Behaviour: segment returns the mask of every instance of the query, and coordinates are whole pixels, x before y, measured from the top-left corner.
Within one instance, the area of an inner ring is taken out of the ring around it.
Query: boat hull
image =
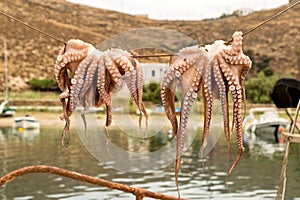
[[[38,121],[31,117],[18,117],[20,118],[15,118],[13,125],[13,128],[18,129],[18,128],[29,129],[33,129],[40,128],[40,125]]]

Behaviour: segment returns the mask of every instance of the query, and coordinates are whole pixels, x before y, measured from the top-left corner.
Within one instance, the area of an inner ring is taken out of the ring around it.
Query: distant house
[[[239,16],[244,16],[249,14],[253,12],[253,9],[249,8],[242,8],[237,10],[235,12],[233,12]]]
[[[143,73],[143,85],[146,85],[150,83],[156,83],[160,84],[162,78],[168,67],[168,64],[166,63],[142,63],[141,65]],[[125,99],[129,97],[130,95],[130,94],[126,86],[124,85],[123,89],[119,91],[115,95],[119,98],[123,98]]]
[[[156,83],[160,83],[164,74],[166,71],[168,67],[168,64],[166,63],[144,63],[140,65],[142,65],[142,69],[143,73],[144,84],[148,84],[153,82]]]

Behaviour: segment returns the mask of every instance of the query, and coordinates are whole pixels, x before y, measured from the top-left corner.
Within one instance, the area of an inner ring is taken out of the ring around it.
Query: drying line
[[[46,36],[51,38],[66,45],[66,42],[50,34],[35,27],[31,25],[30,25],[27,23],[8,14],[0,10],[0,14],[1,14],[11,19],[12,19],[25,26],[42,34],[46,35]]]
[[[27,23],[8,14],[0,10],[0,14],[1,14],[9,18],[14,20],[27,27],[38,32],[47,36],[57,41],[62,43],[66,46],[67,43],[64,41],[52,35],[33,26],[28,24]],[[254,31],[260,27],[271,21],[275,18],[286,12],[299,4],[300,4],[300,0],[289,6],[283,10],[277,13],[271,17],[265,20],[243,34],[243,36],[245,36],[250,33]],[[168,57],[176,55],[174,54],[156,54],[152,55],[132,55],[133,58],[137,58],[154,57]],[[232,41],[232,39],[227,42],[224,43],[226,44],[230,44]]]

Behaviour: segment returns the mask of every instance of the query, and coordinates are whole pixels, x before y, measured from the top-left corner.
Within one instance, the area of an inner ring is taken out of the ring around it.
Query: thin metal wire
[[[35,27],[30,25],[25,22],[10,15],[0,10],[0,14],[1,14],[9,18],[14,20],[23,25],[29,28],[45,35],[48,37],[49,37],[55,40],[64,44],[65,46],[66,44],[66,42],[50,34]]]
[[[275,18],[286,12],[296,6],[300,3],[300,0],[298,1],[293,4],[289,6],[285,9],[277,13],[271,17],[265,20],[257,25],[251,29],[243,33],[243,36],[245,36],[250,33],[254,31],[260,27],[264,25]],[[229,44],[231,43],[233,39],[230,40],[224,44]]]
[[[245,36],[250,33],[269,22],[275,18],[286,12],[299,4],[300,4],[300,0],[289,6],[283,10],[277,13],[271,17],[265,20],[254,27],[243,33],[243,36]],[[173,56],[176,54],[159,54],[157,55],[146,55],[137,56],[135,55],[131,57],[136,58],[153,57],[162,57]],[[232,39],[224,43],[226,44],[227,45],[228,45],[234,40]]]
[[[18,22],[25,26],[26,26],[49,37],[66,45],[66,42],[48,33],[30,25],[8,14],[0,10],[0,14],[1,14]],[[300,0],[289,6],[285,9],[277,13],[271,17],[265,20],[243,34],[243,36],[245,36],[250,33],[254,31],[265,24],[277,17],[291,9],[299,4],[300,4]],[[158,54],[154,55],[132,55],[133,58],[137,58],[154,57],[168,57],[176,55],[174,54]],[[226,42],[224,43],[226,44],[230,44],[232,41],[232,39]]]
[[[279,12],[266,20],[262,22],[253,28],[245,32],[243,35],[244,36],[248,34],[262,26],[275,18],[289,10],[294,7],[300,3],[300,0],[299,1],[291,5],[285,9]]]
[[[153,57],[169,57],[177,55],[175,54],[155,54],[153,55],[133,55],[130,57],[134,58],[138,58]]]

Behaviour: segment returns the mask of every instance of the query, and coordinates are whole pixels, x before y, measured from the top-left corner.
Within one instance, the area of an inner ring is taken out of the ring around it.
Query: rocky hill
[[[196,44],[198,40],[203,44],[208,44],[218,39],[229,40],[235,30],[246,31],[283,9],[286,6],[276,9],[251,13],[251,15],[198,21],[164,21],[152,20],[142,16],[134,16],[70,3],[63,0],[49,0],[45,1],[37,0],[0,0],[0,10],[26,22],[56,37],[66,41],[72,38],[79,38],[100,48],[117,47],[122,43],[131,41],[132,47],[120,47],[131,50],[130,48],[150,45],[152,47],[162,46],[165,51],[175,51],[186,45]],[[27,81],[33,78],[53,78],[53,67],[58,51],[62,44],[30,29],[0,14],[0,40],[5,37],[8,43],[10,74],[10,87],[16,91],[25,88]],[[297,6],[244,38],[244,52],[252,50],[255,61],[263,60],[266,56],[273,58],[269,65],[274,71],[282,76],[296,77],[298,73],[295,49],[300,47],[300,6]],[[156,35],[157,31],[134,31],[143,28],[147,29],[153,27],[168,29],[172,33],[162,42],[161,35]],[[3,58],[0,64],[0,90],[3,90],[4,76]],[[117,42],[108,39],[124,31],[129,34],[120,34],[124,36]],[[134,50],[135,53],[156,52],[160,51],[147,49],[143,51]],[[0,42],[0,53],[3,54],[2,42]],[[161,59],[157,61],[165,61]]]

